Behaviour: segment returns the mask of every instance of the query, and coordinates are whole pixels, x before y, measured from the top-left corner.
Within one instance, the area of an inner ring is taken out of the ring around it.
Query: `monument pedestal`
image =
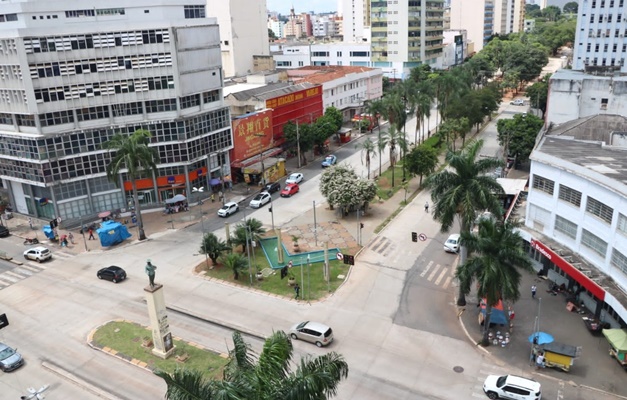
[[[173,352],[175,348],[170,331],[166,311],[164,296],[163,285],[156,283],[153,287],[149,286],[145,287],[146,297],[151,327],[153,342],[153,346],[152,353],[157,356],[164,359],[168,358]]]

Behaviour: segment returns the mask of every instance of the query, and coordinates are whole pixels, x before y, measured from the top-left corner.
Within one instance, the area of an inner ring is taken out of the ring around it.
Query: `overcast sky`
[[[276,11],[284,15],[288,15],[293,5],[297,14],[304,12],[313,11],[317,13],[333,11],[337,11],[337,0],[309,0],[305,1],[299,0],[267,0],[267,7],[269,11]]]

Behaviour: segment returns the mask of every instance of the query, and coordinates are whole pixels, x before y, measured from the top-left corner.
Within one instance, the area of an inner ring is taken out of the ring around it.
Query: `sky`
[[[305,12],[313,11],[317,13],[322,12],[337,11],[337,0],[309,0],[305,1],[301,0],[266,0],[267,4],[267,9],[270,11],[276,11],[284,15],[288,15],[293,5],[297,14]]]

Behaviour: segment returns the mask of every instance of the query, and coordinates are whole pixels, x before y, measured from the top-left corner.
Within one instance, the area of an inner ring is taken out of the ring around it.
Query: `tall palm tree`
[[[433,96],[430,92],[429,83],[430,82],[426,81],[419,86],[418,92],[414,96],[414,100],[416,108],[416,114],[417,120],[416,125],[414,142],[416,147],[419,143],[418,133],[423,124],[422,123],[425,118],[429,118],[431,114],[431,105],[433,101]],[[424,141],[424,133],[421,141]]]
[[[220,263],[226,268],[232,271],[234,280],[239,280],[240,271],[241,272],[245,271],[248,266],[248,262],[246,258],[242,254],[236,253],[229,253],[220,255]]]
[[[370,175],[371,157],[376,157],[375,148],[375,143],[368,137],[363,143],[356,145],[356,148],[361,149],[362,153],[364,156],[367,169],[367,178],[370,179]]]
[[[459,151],[448,151],[445,160],[450,167],[428,177],[425,182],[426,187],[431,189],[431,197],[434,205],[433,210],[434,218],[441,223],[441,232],[448,232],[457,218],[460,225],[460,232],[470,232],[478,212],[488,211],[497,216],[502,216],[502,208],[497,196],[503,194],[503,188],[491,174],[496,167],[502,166],[502,161],[492,158],[484,158],[477,160],[480,151],[483,145],[483,140],[469,142],[467,147]],[[467,249],[462,241],[460,248],[460,266],[466,262]],[[465,295],[460,286],[458,305],[462,306],[466,304]]]
[[[379,134],[381,130],[380,123],[380,118],[383,113],[383,101],[380,99],[376,99],[374,100],[369,100],[364,103],[364,111],[368,114],[372,115],[375,119],[376,123],[376,127],[378,128]]]
[[[486,317],[484,321],[483,344],[487,345],[492,308],[501,300],[516,302],[520,296],[519,290],[521,278],[520,270],[532,271],[532,264],[527,253],[523,248],[523,240],[519,232],[515,228],[521,225],[517,222],[506,221],[501,223],[494,218],[487,218],[479,220],[477,234],[461,231],[461,241],[467,248],[471,256],[466,262],[458,267],[456,275],[460,282],[460,290],[466,294],[470,293],[473,281],[477,281],[477,294],[480,299],[486,298]]]
[[[234,347],[229,353],[229,361],[224,371],[222,380],[209,380],[204,378],[201,371],[178,369],[173,373],[158,371],[154,373],[166,381],[167,389],[165,396],[166,400],[239,400],[243,399],[258,400],[324,400],[335,396],[340,382],[348,377],[348,365],[341,355],[332,352],[316,357],[308,355],[297,362],[295,372],[290,369],[293,357],[293,346],[290,339],[284,331],[277,331],[267,338],[260,355],[251,354],[251,347],[244,342],[239,332],[233,332]]]
[[[385,149],[385,146],[389,146],[390,166],[392,170],[392,187],[396,186],[395,185],[395,175],[396,153],[396,148],[400,140],[404,139],[404,134],[398,130],[394,124],[391,124],[388,129],[380,139],[380,143]]]
[[[218,258],[225,252],[231,250],[230,246],[223,240],[219,238],[213,233],[205,233],[202,240],[200,250],[199,249],[200,254],[206,254],[211,260],[213,265],[216,265]]]
[[[137,191],[136,181],[140,176],[143,171],[149,171],[155,175],[157,174],[157,169],[155,161],[158,157],[157,150],[148,146],[151,135],[149,131],[140,129],[130,135],[116,134],[108,141],[102,144],[102,148],[114,153],[110,163],[107,167],[107,178],[118,186],[120,182],[119,174],[125,169],[132,186],[133,198],[137,217],[139,236],[139,240],[144,240],[146,239]]]

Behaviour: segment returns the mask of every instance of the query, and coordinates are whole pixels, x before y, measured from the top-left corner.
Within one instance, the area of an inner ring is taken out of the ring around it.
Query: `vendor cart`
[[[557,368],[562,370],[568,372],[573,364],[575,359],[579,357],[581,353],[581,347],[577,347],[556,342],[543,344],[541,347],[544,353],[544,363],[545,367]]]
[[[620,365],[627,371],[627,331],[620,329],[603,329],[603,334],[607,339],[610,345],[609,353],[611,357],[615,358]]]

